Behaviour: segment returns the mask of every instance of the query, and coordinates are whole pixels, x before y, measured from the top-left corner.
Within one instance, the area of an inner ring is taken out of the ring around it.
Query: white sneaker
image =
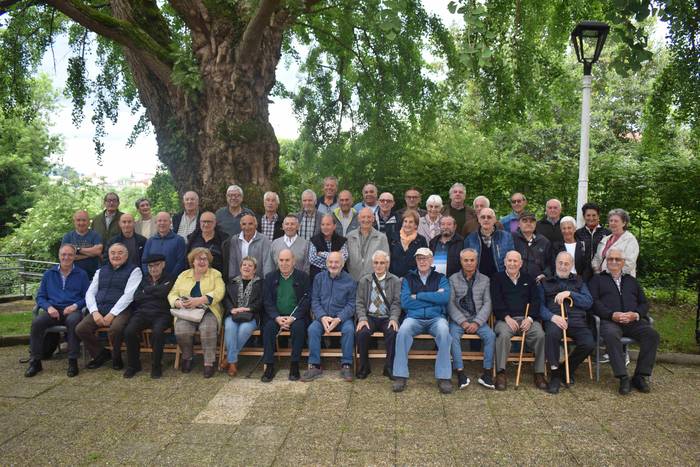
[[[609,363],[610,359],[608,353],[605,353],[600,356],[600,363]]]

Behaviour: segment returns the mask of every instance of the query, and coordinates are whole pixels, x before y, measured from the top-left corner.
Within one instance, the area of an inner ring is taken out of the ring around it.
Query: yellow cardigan
[[[220,323],[223,315],[221,304],[225,293],[225,286],[220,272],[210,267],[207,272],[200,280],[200,287],[202,294],[211,297],[212,301],[209,307],[216,316]],[[168,296],[168,300],[171,307],[175,308],[175,301],[182,296],[190,296],[191,291],[195,284],[194,273],[194,269],[188,269],[180,274],[175,283]]]

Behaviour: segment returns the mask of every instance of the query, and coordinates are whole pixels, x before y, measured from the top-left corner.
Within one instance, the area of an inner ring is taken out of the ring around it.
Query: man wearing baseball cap
[[[433,336],[438,347],[438,352],[435,364],[435,374],[440,392],[447,394],[452,393],[450,351],[451,339],[448,325],[446,307],[449,301],[450,287],[447,277],[433,269],[433,253],[429,248],[423,247],[417,250],[415,254],[417,269],[411,271],[404,277],[401,292],[401,306],[405,310],[406,316],[397,334],[393,374],[395,378],[393,385],[393,392],[400,392],[405,389],[409,375],[408,366],[408,353],[412,345],[414,336],[421,333],[428,333]]]

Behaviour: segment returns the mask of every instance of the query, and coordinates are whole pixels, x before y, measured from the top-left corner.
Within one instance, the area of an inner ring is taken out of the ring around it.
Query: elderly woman
[[[190,267],[179,275],[168,296],[169,305],[174,308],[191,309],[202,307],[206,309],[202,319],[198,323],[182,319],[176,319],[174,327],[178,345],[182,352],[182,359],[181,368],[184,373],[189,373],[192,368],[193,340],[195,331],[199,330],[201,343],[204,355],[204,378],[211,378],[215,372],[214,361],[215,363],[218,331],[222,316],[221,302],[225,293],[225,286],[220,272],[210,266],[213,259],[211,252],[207,248],[200,247],[192,250],[187,257]]]
[[[425,238],[418,233],[417,229],[419,222],[419,216],[417,211],[413,210],[406,210],[403,215],[402,226],[398,233],[390,241],[390,255],[391,259],[390,268],[390,272],[395,275],[402,278],[411,270],[416,269],[415,253],[419,248],[428,246]]]
[[[576,220],[570,216],[565,216],[560,221],[560,228],[563,238],[562,242],[556,241],[553,245],[552,252],[553,256],[552,261],[552,271],[556,271],[555,259],[559,252],[565,251],[569,253],[574,260],[574,264],[572,268],[571,273],[575,274],[586,282],[592,277],[592,272],[588,266],[586,259],[585,242],[575,239],[576,225]]]
[[[263,281],[256,275],[257,261],[254,257],[247,256],[242,259],[240,267],[240,275],[233,278],[226,284],[226,292],[223,303],[226,314],[224,321],[224,339],[227,351],[227,362],[222,365],[222,369],[227,371],[229,376],[234,377],[237,373],[237,363],[240,350],[246,343],[258,325],[263,307],[262,286]]]
[[[610,211],[608,215],[608,224],[611,234],[602,238],[592,261],[592,268],[595,273],[599,273],[602,271],[607,271],[607,263],[605,260],[608,250],[613,246],[618,250],[623,252],[625,262],[624,267],[622,272],[631,276],[636,277],[636,264],[639,253],[639,245],[634,235],[627,230],[629,225],[630,219],[629,214],[623,209],[618,208]]]
[[[437,236],[441,233],[440,226],[440,220],[442,217],[443,201],[439,195],[433,194],[426,201],[427,214],[419,219],[418,234],[422,235],[429,243],[432,238]]]

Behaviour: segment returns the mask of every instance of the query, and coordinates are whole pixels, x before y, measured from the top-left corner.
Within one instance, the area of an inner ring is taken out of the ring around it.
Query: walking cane
[[[245,377],[246,379],[250,379],[250,378],[262,361],[265,355],[262,355],[257,361],[255,365]],[[295,313],[306,298],[308,294],[307,291],[302,297],[290,314],[289,317],[293,317]],[[276,335],[276,339],[282,333],[282,329],[281,327]]]
[[[566,384],[569,385],[570,383],[570,377],[569,360],[568,351],[567,336],[566,329],[564,329],[563,332],[564,350],[565,370]],[[573,307],[573,299],[570,297],[566,297],[560,305],[561,317],[565,320],[567,319],[565,309],[565,299],[570,301],[569,307]]]
[[[523,355],[525,346],[525,338],[528,331],[523,331],[520,350],[519,354],[518,365],[517,369],[516,376],[515,388],[517,389],[519,385],[521,371]],[[525,314],[523,319],[527,319],[529,311],[530,304],[527,302],[526,307]]]

